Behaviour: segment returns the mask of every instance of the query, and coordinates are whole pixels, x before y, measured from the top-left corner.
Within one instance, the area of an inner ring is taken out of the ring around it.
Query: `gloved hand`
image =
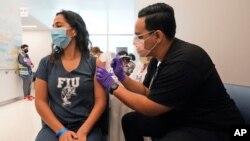
[[[105,89],[106,92],[109,92],[110,90],[111,85],[115,83],[114,79],[112,77],[112,73],[109,73],[105,68],[101,67],[97,67],[96,72],[96,78],[102,85]]]
[[[116,55],[115,59],[114,57],[111,63],[111,66],[113,69],[114,74],[116,75],[119,81],[123,81],[125,78],[125,73],[123,69],[123,62],[121,58],[120,59],[119,55]]]

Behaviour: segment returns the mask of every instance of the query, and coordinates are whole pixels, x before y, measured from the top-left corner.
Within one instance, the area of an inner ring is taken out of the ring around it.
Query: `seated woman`
[[[98,122],[106,106],[106,96],[103,88],[95,78],[95,70],[99,63],[95,58],[89,56],[89,35],[84,21],[76,12],[62,10],[64,11],[57,13],[54,20],[52,33],[53,51],[50,55],[45,57],[41,60],[38,68],[36,74],[35,91],[36,95],[35,104],[37,111],[41,117],[44,124],[41,129],[36,138],[36,141],[66,141],[64,140],[73,141],[101,141],[102,135]]]

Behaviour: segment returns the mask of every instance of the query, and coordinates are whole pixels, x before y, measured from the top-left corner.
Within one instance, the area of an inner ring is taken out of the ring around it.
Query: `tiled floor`
[[[32,101],[20,100],[0,107],[0,141],[34,141],[37,134],[41,127],[41,122],[40,118],[35,109],[34,100]]]

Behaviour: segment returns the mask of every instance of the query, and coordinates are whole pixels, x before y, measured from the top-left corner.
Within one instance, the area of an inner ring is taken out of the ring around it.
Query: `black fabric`
[[[220,130],[222,131],[227,129],[229,125],[243,123],[243,120],[234,102],[227,93],[211,59],[203,49],[197,46],[178,39],[174,39],[173,43],[164,59],[159,66],[157,75],[153,82],[148,98],[158,103],[171,107],[172,111],[170,115],[174,117],[173,124],[178,124],[184,127],[190,127],[201,128],[211,130]],[[144,85],[148,87],[153,76],[156,70],[158,61],[153,58],[149,65],[147,75],[145,76]]]
[[[143,141],[143,136],[150,136],[153,140],[154,141],[158,140],[161,141],[229,141],[229,135],[223,132],[219,132],[200,129],[198,128],[182,127],[174,126],[169,123],[164,122],[162,119],[165,116],[152,117],[148,117],[143,115],[136,112],[132,112],[127,114],[122,118],[122,125],[124,133],[125,139],[127,141]]]
[[[162,117],[151,117],[143,116],[142,114],[134,112],[132,112],[124,115],[122,119],[122,127],[124,134],[125,140],[128,141],[143,141],[143,136],[158,137],[163,137],[166,132],[165,129],[163,122],[164,121],[160,118]]]
[[[214,132],[200,129],[196,128],[182,128],[178,129],[171,131],[164,136],[164,137],[159,139],[155,138],[152,139],[152,141],[229,141],[230,139],[228,135],[222,132]]]

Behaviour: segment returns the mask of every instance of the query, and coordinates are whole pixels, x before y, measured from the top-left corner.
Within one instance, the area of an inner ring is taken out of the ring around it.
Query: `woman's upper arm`
[[[97,81],[96,76],[95,74],[94,76],[94,86],[95,98],[99,98],[105,100],[106,100],[106,94],[104,89],[102,85]],[[97,59],[96,62],[96,66],[99,66],[104,67],[102,63]]]
[[[97,66],[101,67],[105,67],[105,63],[102,62],[98,59],[96,59],[96,66],[99,67]]]
[[[47,101],[48,99],[48,89],[47,82],[45,80],[38,78],[37,78],[35,82],[35,92],[36,100],[40,101],[38,100]]]
[[[35,89],[36,99],[40,100],[44,99],[42,100],[47,100],[48,98],[48,77],[49,73],[48,68],[50,68],[48,62],[48,58],[46,57],[44,58],[40,61],[37,71],[36,70],[36,74]]]

